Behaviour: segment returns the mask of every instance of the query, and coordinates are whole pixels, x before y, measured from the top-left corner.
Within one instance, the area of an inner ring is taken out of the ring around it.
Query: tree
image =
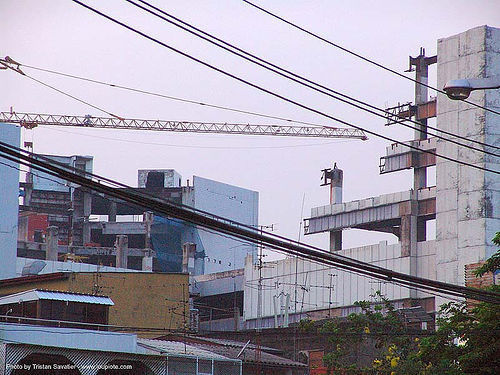
[[[354,373],[386,374],[445,375],[471,374],[486,375],[499,373],[500,365],[500,306],[492,303],[482,303],[472,304],[466,301],[452,302],[442,305],[436,321],[438,328],[434,334],[424,337],[420,337],[408,331],[391,303],[378,292],[380,301],[374,305],[366,300],[355,304],[361,308],[360,313],[350,315],[345,319],[335,319],[326,323],[321,331],[328,334],[332,349],[324,358],[325,364],[331,369],[346,368],[354,369]],[[476,270],[475,275],[480,277],[488,272],[497,272],[500,268],[500,249],[480,267]],[[500,247],[500,231],[492,241]],[[371,361],[359,361],[361,351]],[[493,285],[489,289],[500,293],[500,286]]]
[[[325,323],[319,332],[329,335],[329,341],[331,345],[331,351],[324,356],[324,364],[331,369],[346,369],[356,373],[363,372],[376,374],[381,373],[391,374],[401,361],[404,361],[414,352],[418,342],[404,323],[401,316],[390,301],[379,292],[372,296],[378,300],[374,303],[369,301],[359,301],[354,304],[362,310],[358,313],[353,313],[345,318],[336,318]]]
[[[500,367],[500,306],[489,303],[482,303],[475,305],[469,305],[465,302],[453,302],[443,305],[440,311],[440,315],[437,321],[439,328],[434,336],[422,340],[419,356],[423,363],[434,367],[436,371],[431,373],[450,374],[498,374]],[[500,249],[480,267],[474,272],[478,278],[488,272],[497,272],[500,268]],[[496,245],[500,246],[500,232],[498,232],[493,240]],[[493,285],[488,289],[499,292],[499,286]]]

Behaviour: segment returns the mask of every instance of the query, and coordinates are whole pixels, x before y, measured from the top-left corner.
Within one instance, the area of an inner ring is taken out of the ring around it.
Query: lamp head
[[[465,79],[458,79],[456,80],[452,80],[447,82],[443,89],[448,97],[453,100],[463,100],[468,98],[471,92],[474,88],[470,84],[469,80]]]

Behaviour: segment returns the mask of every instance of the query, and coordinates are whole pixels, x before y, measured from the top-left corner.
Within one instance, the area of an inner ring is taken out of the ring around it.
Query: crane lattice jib
[[[41,125],[64,126],[115,129],[142,130],[170,131],[177,132],[209,133],[251,135],[284,136],[303,137],[330,138],[345,138],[366,140],[367,137],[364,132],[356,129],[321,126],[293,126],[226,123],[179,121],[151,120],[104,117],[60,115],[8,112],[0,112],[0,122],[15,123],[30,129]]]

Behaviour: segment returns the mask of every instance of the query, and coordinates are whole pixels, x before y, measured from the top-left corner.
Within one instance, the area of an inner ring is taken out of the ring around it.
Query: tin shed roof
[[[138,344],[148,349],[165,354],[175,356],[198,357],[198,358],[219,360],[226,361],[234,361],[234,360],[217,353],[191,345],[176,341],[161,340],[138,338],[137,340]]]
[[[68,292],[55,291],[47,290],[34,289],[26,291],[1,297],[0,298],[0,305],[30,301],[43,300],[52,300],[74,302],[85,303],[89,304],[114,305],[114,303],[108,296],[101,296]]]

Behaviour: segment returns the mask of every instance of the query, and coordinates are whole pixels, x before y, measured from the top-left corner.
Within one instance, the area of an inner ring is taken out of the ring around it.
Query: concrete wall
[[[439,280],[461,285],[465,283],[464,265],[472,263],[476,263],[491,256],[496,250],[491,241],[496,231],[500,230],[500,176],[438,158],[436,169],[437,178],[436,209],[436,232],[437,276]],[[500,74],[500,29],[483,26],[438,41],[438,87],[443,87],[447,80],[465,78],[480,78]],[[500,116],[494,114],[460,101],[453,101],[440,94],[438,98],[437,128],[462,135],[467,138],[500,146]],[[463,148],[442,140],[437,140],[437,153],[468,162],[481,167],[500,171],[499,159],[483,153]],[[500,111],[500,90],[472,91],[469,101]],[[475,143],[475,147],[483,148]]]
[[[252,226],[257,228],[258,222],[258,192],[253,191],[195,176],[194,177],[194,207],[198,209]],[[225,236],[205,231],[198,227],[198,236],[195,236],[194,241],[198,247],[198,251],[204,248],[206,257],[204,274],[211,273],[222,272],[244,267],[245,258],[248,253],[256,254],[256,245],[244,245],[240,242]]]
[[[75,292],[90,294],[96,293],[109,296],[115,304],[109,308],[109,324],[134,327],[148,327],[170,329],[180,329],[184,327],[184,311],[186,311],[189,323],[188,286],[188,274],[182,274],[126,272],[121,273],[109,272],[84,272],[68,274],[70,276],[50,280],[16,283],[0,284],[0,295],[6,295],[32,289],[44,289]]]
[[[263,281],[262,304],[262,317],[274,315],[273,296],[290,294],[290,314],[318,310],[332,309],[344,306],[352,306],[354,302],[362,300],[371,300],[370,295],[379,290],[388,298],[392,300],[398,300],[410,298],[410,289],[383,282],[302,259],[297,260],[297,297],[295,297],[296,258],[288,258],[274,262],[267,262],[262,270]],[[401,244],[388,245],[384,240],[378,244],[348,249],[336,252],[336,254],[345,256],[363,261],[399,272],[410,274],[410,257],[401,257]],[[258,269],[249,257],[245,266],[244,305],[244,320],[257,319],[257,303]],[[431,241],[419,244],[417,262],[417,275],[421,277],[432,278],[436,277],[434,264],[435,260],[433,245]],[[426,293],[418,293],[417,298],[429,297]]]
[[[66,180],[61,179],[39,171],[34,170],[32,171],[33,181],[33,188],[36,190],[56,191],[65,192],[69,192],[69,185]],[[66,165],[75,168],[78,163],[85,163],[85,171],[91,173],[93,172],[93,157],[89,156],[79,156],[75,155],[71,156],[66,156],[44,155],[52,160]]]
[[[163,173],[163,187],[167,188],[174,187],[181,187],[182,177],[178,172],[172,169],[150,169],[146,170],[138,170],[138,188],[145,188],[149,172],[159,172]]]
[[[0,279],[15,277],[16,273],[17,240],[18,220],[19,173],[18,164],[12,162],[0,157],[0,162],[6,164],[0,164],[0,259]],[[4,142],[17,147],[20,147],[20,127],[11,124],[0,123],[0,141]]]
[[[28,266],[37,261],[42,261],[46,264],[41,271],[37,274],[43,274],[59,272],[97,272],[95,271],[104,272],[142,272],[140,271],[136,271],[124,268],[119,268],[107,266],[103,266],[86,263],[64,262],[58,261],[40,260],[29,258],[24,258],[18,257],[16,260],[16,276],[21,276],[24,267]]]

